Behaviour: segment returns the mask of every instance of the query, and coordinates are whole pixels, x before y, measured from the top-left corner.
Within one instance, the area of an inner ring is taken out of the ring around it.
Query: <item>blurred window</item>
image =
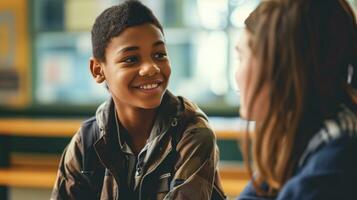
[[[235,108],[240,104],[233,76],[237,58],[234,48],[235,42],[244,27],[244,20],[248,15],[258,4],[260,0],[143,0],[142,2],[151,8],[163,24],[168,47],[168,51],[172,66],[172,75],[169,87],[175,94],[182,95],[193,100],[208,112],[213,112],[217,114],[237,113]],[[91,55],[90,30],[96,16],[106,8],[119,2],[112,0],[33,0],[32,6],[34,59],[34,99],[36,104],[55,105],[59,104],[78,105],[96,105],[108,97],[106,90],[103,85],[97,85],[91,77],[88,67],[88,59]],[[356,9],[356,1],[349,1]]]

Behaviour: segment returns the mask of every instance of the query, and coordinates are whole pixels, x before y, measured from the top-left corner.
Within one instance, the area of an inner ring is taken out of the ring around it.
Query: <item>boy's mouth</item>
[[[160,85],[157,83],[155,83],[153,84],[140,85],[139,87],[140,89],[144,89],[147,90],[156,88]]]
[[[144,90],[152,90],[157,88],[164,82],[161,80],[156,80],[154,81],[149,82],[138,84],[140,85],[136,86],[136,88]]]

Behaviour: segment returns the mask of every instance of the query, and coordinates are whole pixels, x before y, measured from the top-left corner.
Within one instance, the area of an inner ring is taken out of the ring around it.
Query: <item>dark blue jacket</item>
[[[276,197],[272,198],[268,198],[258,197],[251,183],[250,182],[237,200],[265,200],[269,199],[284,200],[357,200],[357,116],[349,110],[345,108],[345,110],[338,115],[338,119],[325,121],[325,126],[311,139],[305,152],[300,160],[298,169],[293,177],[285,184]]]

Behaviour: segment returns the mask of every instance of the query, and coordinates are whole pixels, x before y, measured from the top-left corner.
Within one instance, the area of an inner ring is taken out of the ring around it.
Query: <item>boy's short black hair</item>
[[[111,39],[119,35],[123,31],[127,28],[130,27],[147,23],[150,23],[158,27],[163,34],[163,30],[161,24],[151,10],[140,2],[135,0],[128,0],[118,5],[113,6],[107,9],[100,14],[96,19],[91,32],[92,48],[93,56],[100,61],[105,62],[105,50],[107,46]]]

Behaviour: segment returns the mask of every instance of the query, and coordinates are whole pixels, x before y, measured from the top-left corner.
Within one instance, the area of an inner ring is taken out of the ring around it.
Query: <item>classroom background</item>
[[[91,55],[90,30],[96,16],[106,8],[122,1],[120,0],[0,0],[0,200],[36,200],[49,199],[60,155],[66,145],[83,120],[94,114],[97,106],[109,97],[104,85],[97,85],[91,77],[88,66],[88,59]],[[217,135],[221,162],[219,166],[225,192],[232,198],[236,197],[249,179],[242,165],[242,158],[239,145],[246,122],[238,117],[239,94],[234,83],[234,70],[237,65],[237,56],[233,46],[244,27],[244,20],[260,1],[256,0],[143,0],[142,2],[151,8],[163,24],[172,71],[169,89],[176,94],[184,96],[196,102],[208,115]],[[348,0],[356,13],[357,11],[357,0]]]

